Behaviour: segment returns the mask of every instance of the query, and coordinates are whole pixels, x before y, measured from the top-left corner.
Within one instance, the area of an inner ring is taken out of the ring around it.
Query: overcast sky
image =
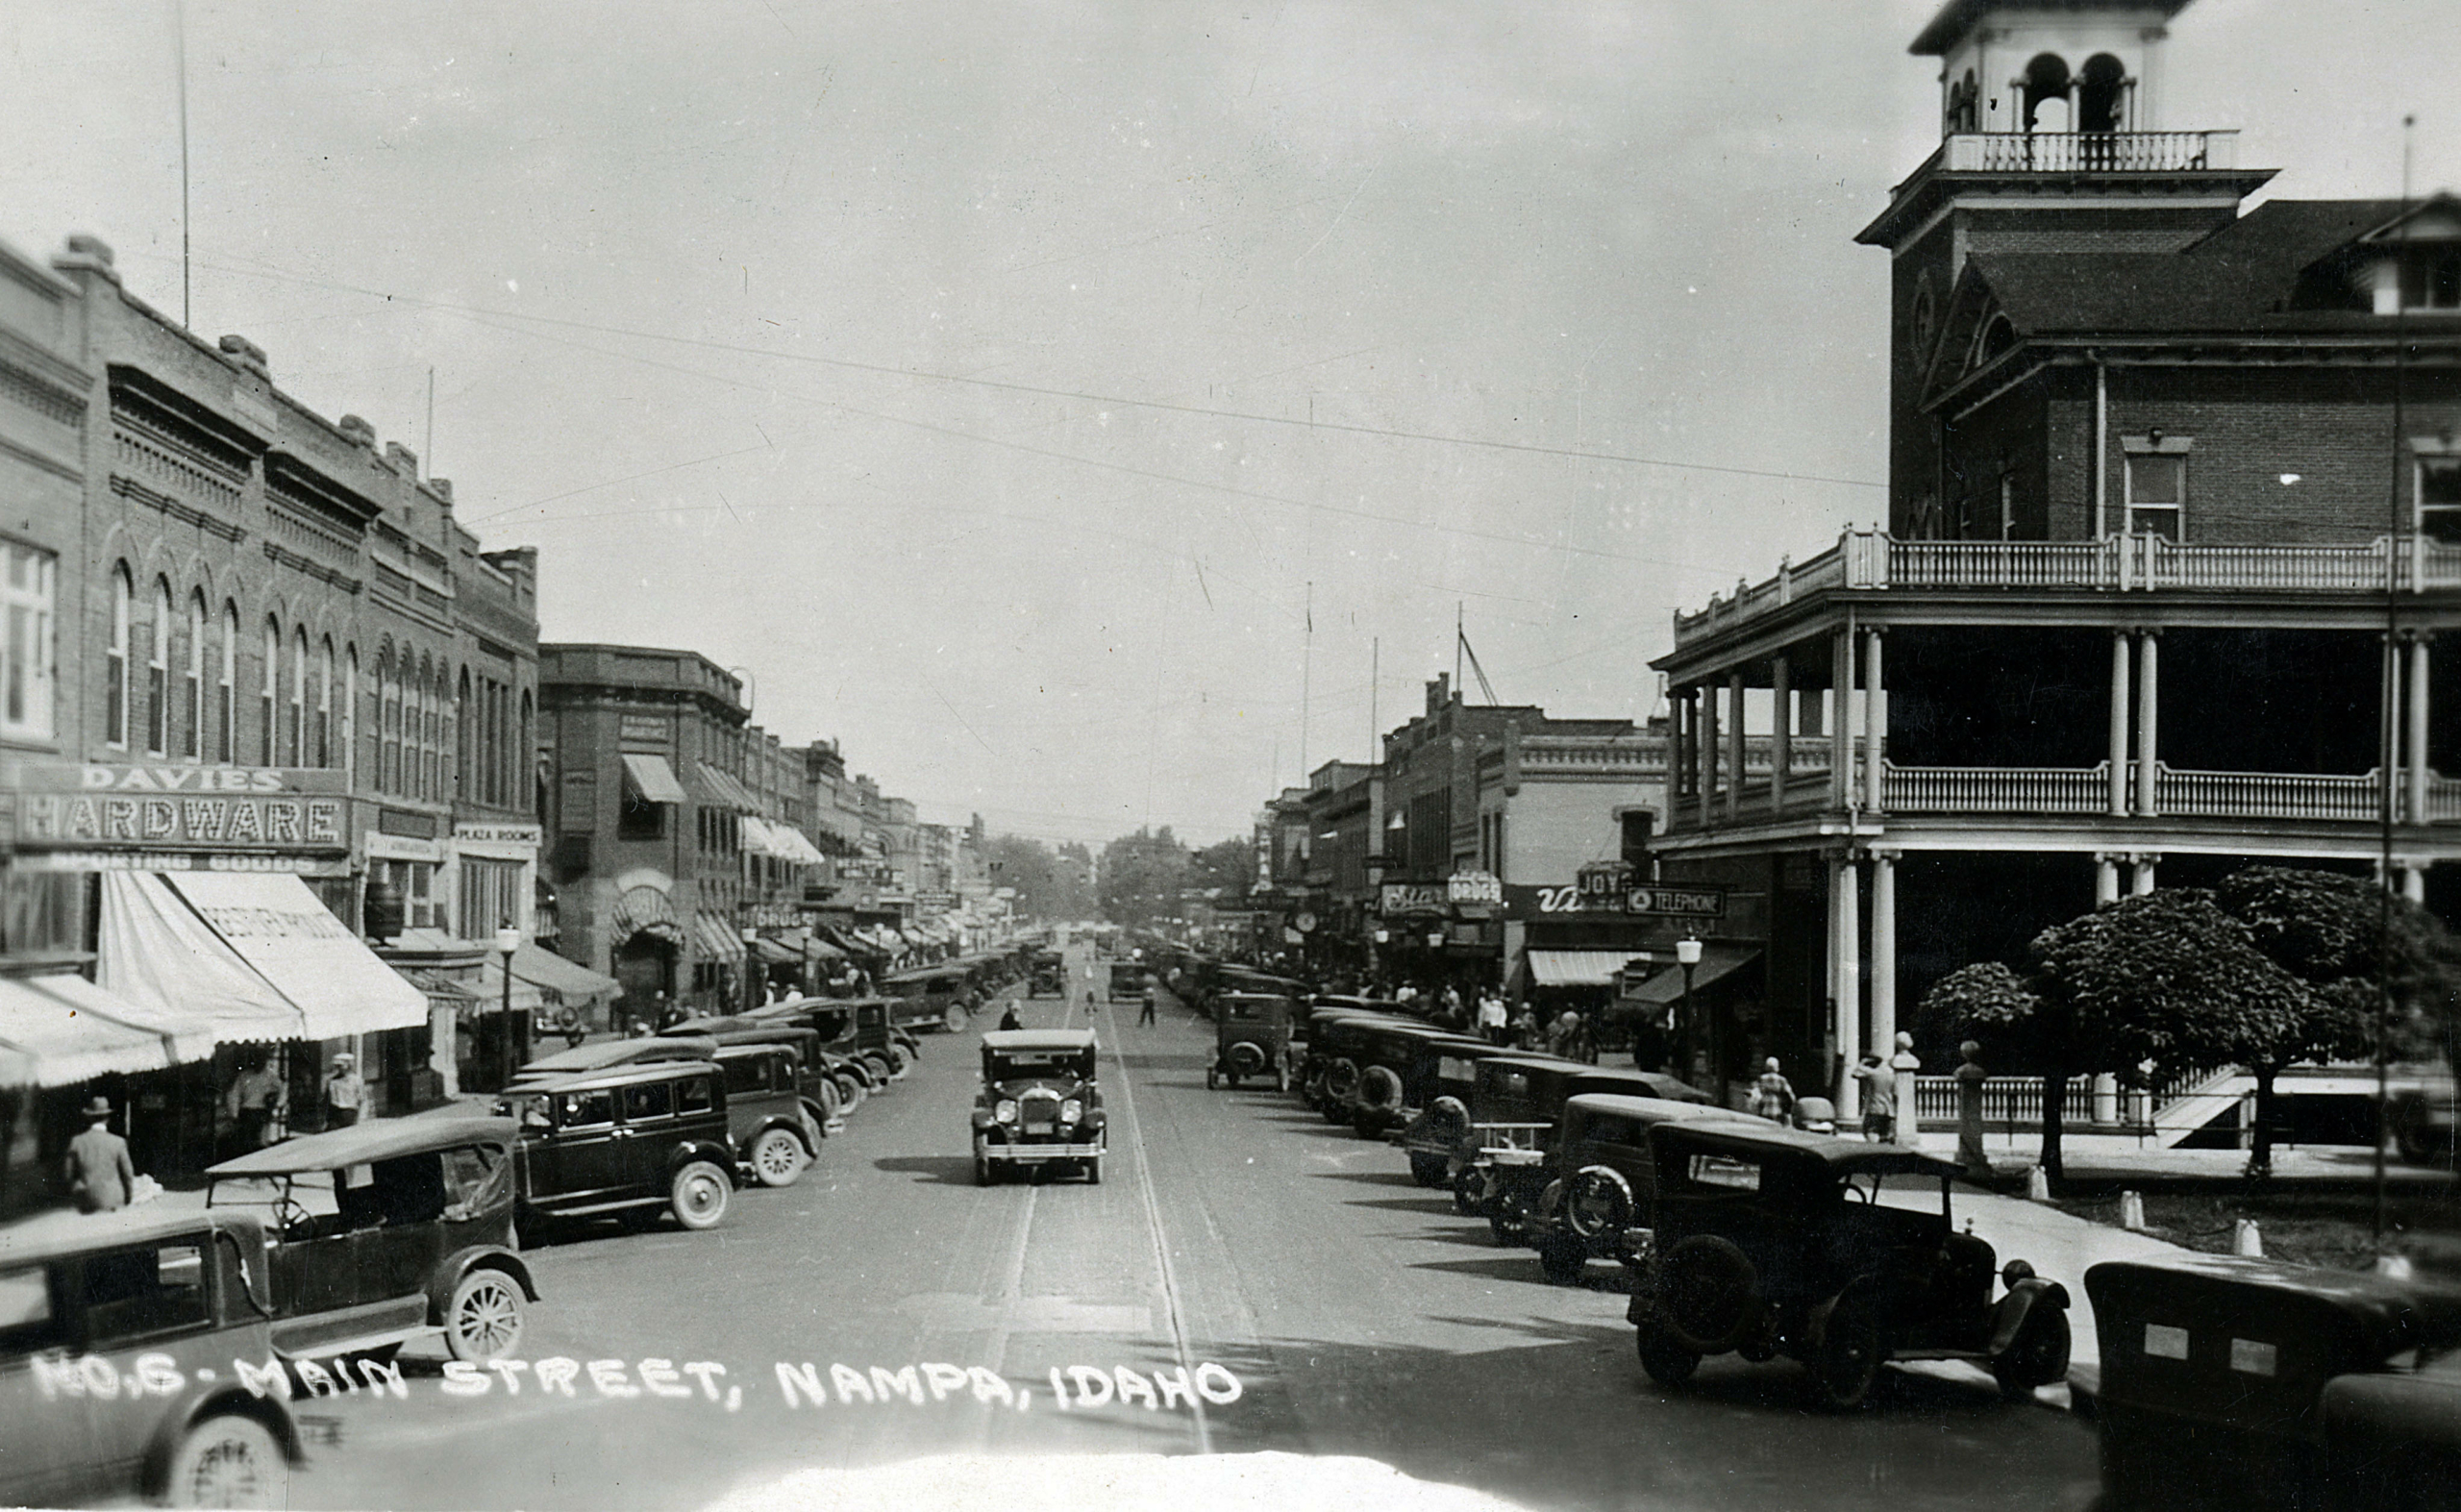
[[[793,744],[823,735],[932,818],[1088,839],[1164,822],[1200,842],[1240,830],[1264,797],[1418,708],[1423,679],[1452,668],[1455,605],[1499,697],[1572,717],[1649,714],[1671,614],[1882,515],[1886,255],[1851,241],[1936,141],[1935,62],[1905,53],[1934,0],[1634,0],[1630,4],[929,3],[186,3],[194,329],[254,337],[287,393],[424,453],[487,547],[540,546],[542,636],[686,647],[752,674],[758,720]],[[2397,194],[2408,110],[2421,191],[2461,182],[2461,26],[2452,0],[2200,0],[2172,26],[2166,124],[2244,129],[2241,161],[2284,169],[2269,192],[2293,198]],[[130,288],[176,316],[182,300],[175,0],[10,0],[0,8],[0,236],[40,255],[80,230],[112,242]]]

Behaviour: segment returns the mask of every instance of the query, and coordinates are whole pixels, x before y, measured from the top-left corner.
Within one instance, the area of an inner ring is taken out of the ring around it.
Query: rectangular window
[[[183,1243],[142,1247],[89,1256],[84,1263],[83,1289],[87,1341],[90,1348],[105,1349],[121,1342],[203,1324],[209,1317],[202,1243]]]
[[[380,863],[384,875],[404,899],[406,927],[442,930],[445,926],[442,905],[435,898],[435,884],[437,866],[434,863],[388,858]],[[485,933],[492,936],[492,923]]]
[[[2418,464],[2418,532],[2428,539],[2447,544],[2461,544],[2461,456],[2420,458]]]
[[[520,862],[473,858],[461,860],[458,905],[459,937],[479,942],[490,939],[495,930],[509,921],[517,924],[521,917],[517,891],[522,870]]]
[[[2125,458],[2125,504],[2128,532],[2156,534],[2175,541],[2182,539],[2187,457],[2184,453],[2132,454]]]
[[[623,1115],[628,1124],[665,1118],[673,1115],[669,1085],[664,1082],[643,1082],[621,1088]]]
[[[169,680],[167,655],[170,632],[167,597],[159,601],[151,629],[148,665],[146,751],[150,755],[161,756],[168,751]]]
[[[2461,245],[2422,245],[2404,249],[2399,264],[2400,303],[2404,310],[2444,311],[2461,309]]]
[[[0,572],[0,734],[40,739],[53,734],[53,658],[55,558],[52,554],[14,543],[5,544],[5,572]]]

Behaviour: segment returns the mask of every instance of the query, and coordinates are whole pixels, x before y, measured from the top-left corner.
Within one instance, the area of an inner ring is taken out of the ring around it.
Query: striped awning
[[[61,974],[0,979],[0,1071],[41,1087],[70,1086],[100,1076],[156,1071],[211,1056],[215,1037],[204,1020],[185,1022],[128,1003],[73,975]]]
[[[706,959],[723,962],[740,959],[745,954],[745,948],[738,934],[722,917],[706,912],[697,912],[694,917],[694,944],[696,952]]]
[[[686,795],[664,757],[652,754],[627,753],[622,758],[629,781],[645,801],[656,804],[680,805],[686,802]]]
[[[761,806],[758,799],[736,778],[707,762],[695,760],[694,767],[698,780],[719,806],[732,807],[747,815],[757,813]]]

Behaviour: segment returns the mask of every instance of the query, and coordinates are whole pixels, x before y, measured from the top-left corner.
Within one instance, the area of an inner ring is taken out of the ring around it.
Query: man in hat
[[[112,1109],[109,1100],[98,1094],[81,1110],[89,1127],[70,1141],[64,1164],[70,1194],[81,1213],[114,1211],[129,1205],[136,1178],[126,1142],[108,1128]]]
[[[266,1143],[269,1129],[282,1122],[286,1112],[287,1089],[279,1072],[261,1054],[242,1072],[225,1095],[225,1110],[231,1126],[230,1140],[237,1153],[243,1153],[255,1151]]]
[[[355,1057],[346,1052],[335,1055],[323,1088],[326,1128],[331,1129],[351,1127],[360,1120],[366,1098],[366,1086],[355,1070]]]

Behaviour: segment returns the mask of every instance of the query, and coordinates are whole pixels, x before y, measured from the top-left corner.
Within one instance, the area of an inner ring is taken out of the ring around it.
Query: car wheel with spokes
[[[273,1431],[256,1418],[229,1412],[200,1421],[185,1433],[169,1458],[162,1489],[164,1500],[175,1506],[240,1508],[280,1508],[289,1504],[289,1464]]]
[[[484,1268],[471,1271],[455,1286],[444,1311],[445,1343],[456,1359],[482,1363],[508,1356],[518,1347],[524,1327],[525,1301],[519,1282],[501,1270]]]
[[[670,1187],[670,1205],[680,1225],[688,1229],[707,1229],[714,1227],[723,1219],[730,1202],[732,1185],[729,1176],[714,1163],[696,1160],[684,1166],[677,1174]]]
[[[1833,1411],[1851,1411],[1862,1407],[1869,1400],[1887,1353],[1876,1304],[1867,1297],[1851,1292],[1830,1304],[1808,1361],[1814,1397],[1819,1404]]]
[[[800,1177],[807,1163],[803,1146],[794,1134],[783,1128],[772,1128],[765,1131],[756,1140],[750,1153],[749,1162],[758,1180],[764,1186],[779,1188],[792,1185]]]
[[[1667,1330],[1686,1348],[1703,1354],[1722,1353],[1734,1348],[1748,1330],[1757,1307],[1758,1276],[1751,1261],[1736,1245],[1717,1235],[1695,1235],[1673,1247],[1662,1265],[1659,1283]]]

